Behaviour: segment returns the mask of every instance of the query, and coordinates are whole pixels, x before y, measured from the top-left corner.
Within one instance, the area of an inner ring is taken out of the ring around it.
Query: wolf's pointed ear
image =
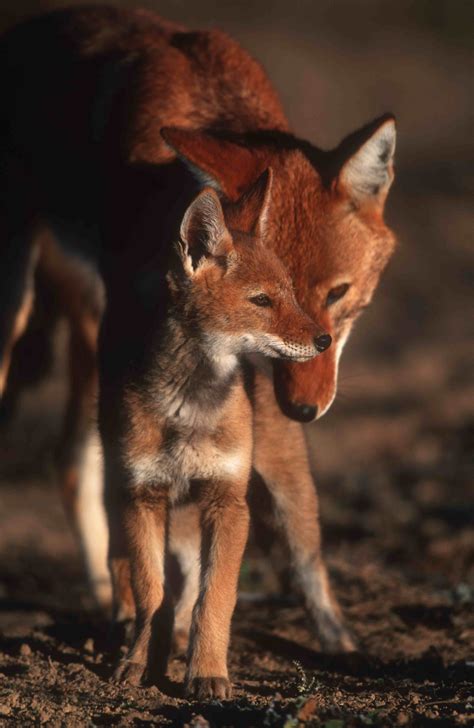
[[[199,181],[206,185],[222,191],[227,198],[232,201],[237,201],[252,185],[256,181],[268,164],[263,153],[252,152],[244,146],[204,132],[172,127],[165,127],[161,129],[161,134],[166,143],[170,146],[189,168]]]
[[[345,138],[334,152],[339,171],[333,184],[338,191],[348,195],[358,207],[369,206],[381,212],[388,192],[394,176],[393,167],[393,162],[396,140],[396,131],[395,120],[392,115],[386,114]]]
[[[270,166],[260,176],[248,191],[235,203],[229,203],[225,205],[225,215],[227,223],[230,227],[243,232],[247,232],[257,237],[261,238],[265,235],[268,213],[271,197],[271,193],[273,178],[273,173]]]
[[[215,191],[210,188],[204,188],[189,206],[183,218],[180,229],[181,246],[179,250],[186,274],[192,275],[203,258],[226,259],[234,250],[232,239],[224,220],[224,215],[220,201]]]

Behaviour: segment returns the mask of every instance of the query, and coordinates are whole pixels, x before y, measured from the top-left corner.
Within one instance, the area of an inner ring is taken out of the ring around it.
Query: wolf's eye
[[[256,305],[262,307],[270,307],[272,306],[272,302],[270,298],[265,294],[261,293],[262,294],[259,294],[249,298],[250,302],[251,302]]]
[[[351,285],[347,283],[343,283],[331,289],[328,294],[326,300],[326,307],[330,306],[343,297],[347,292]]]

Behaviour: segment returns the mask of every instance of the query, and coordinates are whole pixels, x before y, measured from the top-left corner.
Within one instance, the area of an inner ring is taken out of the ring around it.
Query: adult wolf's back
[[[274,190],[266,224],[267,241],[291,270],[300,304],[333,338],[333,345],[313,362],[303,364],[280,363],[275,372],[275,390],[281,410],[296,420],[308,421],[326,412],[335,395],[338,359],[356,317],[370,301],[381,272],[394,248],[394,237],[383,223],[383,208],[392,177],[395,130],[392,117],[384,116],[346,138],[335,150],[325,153],[291,134],[277,97],[261,67],[226,35],[218,31],[191,32],[160,20],[150,12],[93,7],[52,13],[13,29],[0,43],[3,104],[0,123],[3,128],[0,215],[2,273],[10,282],[2,288],[3,333],[6,354],[2,367],[6,376],[9,349],[29,310],[31,270],[37,261],[53,276],[71,255],[98,260],[107,293],[109,321],[114,318],[117,330],[146,304],[150,289],[158,293],[168,242],[189,200],[203,180],[219,188],[224,198],[237,199],[269,165],[274,169]],[[292,553],[296,576],[324,645],[336,650],[351,645],[340,622],[321,559],[316,496],[310,475],[303,436],[299,425],[285,418],[275,403],[269,381],[257,373],[255,466],[271,493]],[[68,494],[74,494],[74,473],[83,459],[84,427],[69,427],[66,464]],[[87,421],[88,406],[76,403],[70,416]],[[88,324],[77,334],[92,357]],[[244,218],[232,220],[233,227],[244,230],[248,222]],[[103,377],[114,377],[112,368]]]

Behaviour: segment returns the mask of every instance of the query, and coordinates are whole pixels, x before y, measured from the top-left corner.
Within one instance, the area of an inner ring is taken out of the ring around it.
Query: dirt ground
[[[357,326],[344,355],[337,402],[325,418],[307,429],[320,497],[325,550],[334,587],[360,649],[354,656],[323,656],[295,597],[283,599],[276,591],[270,563],[251,547],[242,569],[242,593],[234,619],[230,663],[236,694],[234,702],[203,705],[186,701],[180,696],[185,663],[180,655],[171,662],[167,684],[142,688],[118,688],[109,682],[117,647],[105,621],[92,612],[78,554],[57,497],[51,464],[65,395],[60,366],[42,386],[25,394],[13,422],[0,433],[0,726],[149,726],[295,726],[301,723],[329,728],[360,726],[465,726],[474,724],[474,470],[473,466],[474,404],[472,294],[473,246],[472,186],[467,178],[472,165],[466,89],[470,86],[467,35],[470,2],[383,1],[295,3],[289,16],[286,2],[198,3],[188,7],[173,1],[159,3],[162,13],[189,23],[211,24],[211,19],[230,31],[266,63],[299,133],[329,147],[343,135],[388,108],[398,113],[400,138],[397,177],[387,212],[401,242],[373,304]]]

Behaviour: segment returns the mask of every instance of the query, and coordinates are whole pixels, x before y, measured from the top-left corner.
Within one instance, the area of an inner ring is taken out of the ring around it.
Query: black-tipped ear
[[[225,209],[226,219],[230,227],[253,235],[260,238],[264,236],[270,203],[273,178],[273,172],[270,166],[268,167],[246,193],[235,203],[226,204]]]
[[[396,142],[396,133],[395,118],[388,114],[379,118],[347,137],[334,152],[338,160],[339,170],[336,181],[337,189],[346,193],[358,205],[371,204],[382,208],[387,194],[393,179],[393,160]]]
[[[233,242],[225,223],[222,207],[216,192],[209,187],[200,192],[187,209],[181,224],[180,233],[182,244],[181,256],[187,273],[193,272],[203,257],[214,257],[218,258],[228,256],[233,250]]]

